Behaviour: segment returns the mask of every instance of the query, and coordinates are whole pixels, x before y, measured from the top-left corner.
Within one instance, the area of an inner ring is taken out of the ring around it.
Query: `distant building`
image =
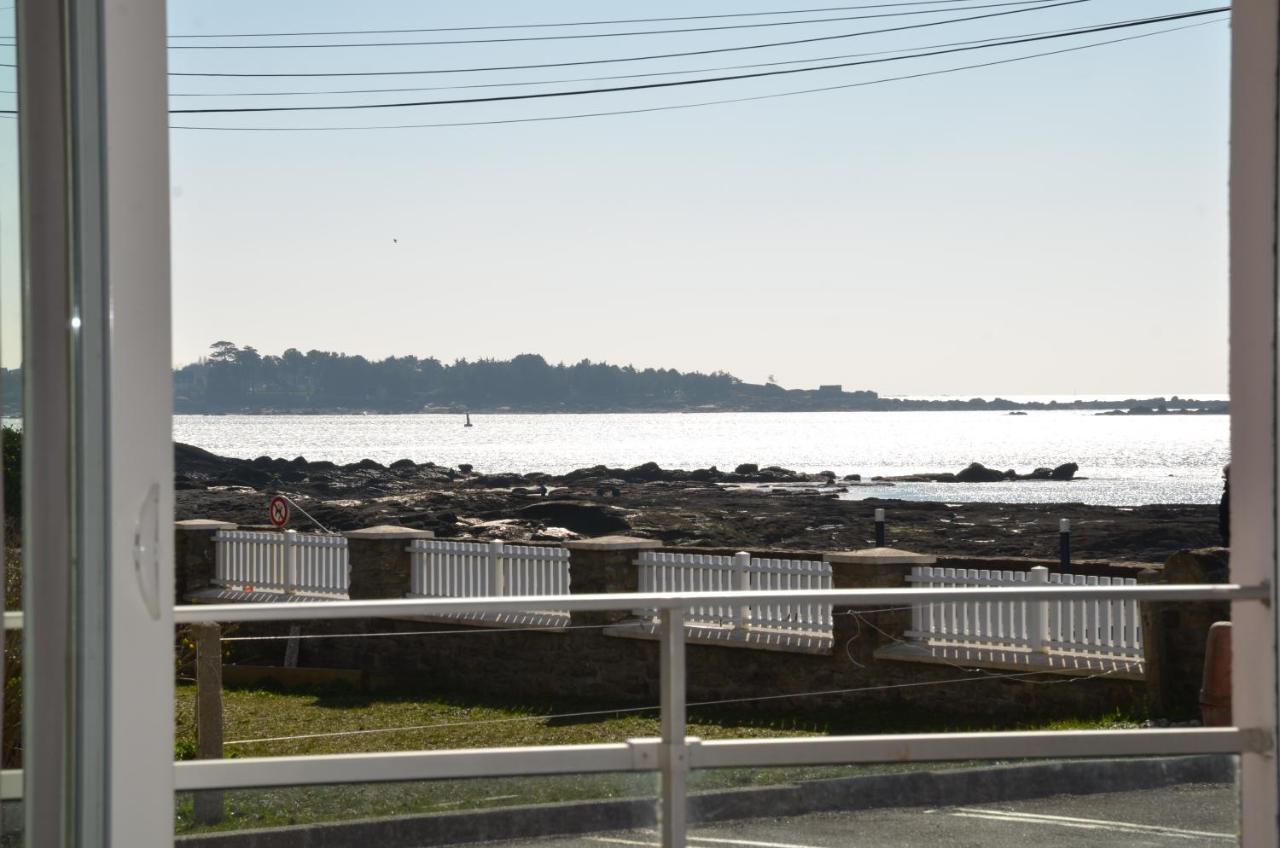
[[[824,393],[841,393],[843,389],[841,384],[830,384],[826,385],[821,385],[818,387],[818,391]]]

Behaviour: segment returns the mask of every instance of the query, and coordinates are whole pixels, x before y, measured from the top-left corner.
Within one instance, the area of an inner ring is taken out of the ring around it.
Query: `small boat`
[[[465,413],[466,418],[465,422],[464,427],[469,428],[473,426],[473,425],[470,419],[469,413]]]

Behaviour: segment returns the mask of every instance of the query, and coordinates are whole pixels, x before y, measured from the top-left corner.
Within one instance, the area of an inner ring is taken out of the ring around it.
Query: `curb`
[[[1230,755],[1159,758],[1060,761],[829,779],[769,787],[715,791],[690,796],[690,822],[701,823],[767,817],[776,818],[822,812],[922,806],[952,806],[1036,798],[1062,794],[1083,795],[1157,788],[1184,783],[1232,783],[1237,771]],[[657,824],[656,803],[648,798],[523,806],[481,811],[408,816],[181,836],[174,843],[183,848],[345,848],[358,843],[382,848],[410,848],[635,829]]]

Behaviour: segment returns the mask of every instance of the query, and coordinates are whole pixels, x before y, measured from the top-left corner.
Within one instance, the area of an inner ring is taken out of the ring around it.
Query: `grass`
[[[409,695],[380,695],[336,690],[304,693],[248,688],[224,690],[224,734],[227,742],[397,728],[392,731],[253,742],[226,746],[228,757],[249,757],[617,742],[659,734],[656,711],[556,718],[564,713],[617,709],[617,704],[565,704]],[[179,795],[176,808],[178,833],[234,829],[592,799],[656,797],[658,780],[652,772],[457,780],[233,791],[226,794],[227,819],[217,826],[197,826],[192,822],[191,795]],[[936,714],[897,709],[856,711],[842,708],[823,720],[809,716],[691,709],[688,734],[705,738],[753,738],[841,734],[1026,729],[1069,729],[1132,726],[1135,719],[1118,714],[1090,719],[998,726],[980,718],[940,720]],[[840,776],[931,767],[919,763],[860,766],[836,766],[699,771],[690,776],[693,790],[791,783]],[[194,685],[177,685],[177,751],[180,759],[194,751]]]

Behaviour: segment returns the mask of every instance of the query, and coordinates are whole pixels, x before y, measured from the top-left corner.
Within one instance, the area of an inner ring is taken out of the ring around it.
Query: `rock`
[[[1028,476],[1028,479],[1039,480],[1048,480],[1052,478],[1053,470],[1046,467],[1038,467],[1031,472]]]
[[[745,463],[737,465],[733,473],[741,475],[754,474],[759,472],[759,466],[755,463]]]
[[[469,463],[459,463],[457,467],[460,472],[465,475],[470,475],[475,467]]]
[[[606,505],[566,500],[545,499],[518,509],[517,513],[524,519],[534,519],[540,522],[566,528],[574,532],[590,536],[610,534],[631,529],[623,510]]]
[[[536,541],[543,541],[560,542],[569,541],[580,538],[578,534],[566,528],[562,527],[549,526],[537,531],[531,536],[531,540]]]
[[[650,482],[664,479],[668,476],[659,465],[655,462],[650,461],[630,469],[625,472],[624,479],[630,482]]]
[[[354,463],[349,464],[343,467],[349,470],[386,470],[383,465],[371,459],[366,458]]]
[[[862,478],[860,474],[847,474],[842,479],[849,482],[861,482]]]
[[[997,482],[1005,479],[1004,472],[988,468],[978,462],[974,462],[955,475],[955,481],[964,483],[977,482]]]
[[[410,459],[405,458],[395,461],[388,467],[393,470],[399,470],[416,469],[416,464]]]
[[[266,467],[270,467],[274,462],[273,458],[264,454],[254,459],[251,464],[255,467],[261,468]]]
[[[1070,462],[1058,466],[1053,469],[1051,473],[1051,480],[1068,481],[1072,480],[1079,469],[1078,463]]]

